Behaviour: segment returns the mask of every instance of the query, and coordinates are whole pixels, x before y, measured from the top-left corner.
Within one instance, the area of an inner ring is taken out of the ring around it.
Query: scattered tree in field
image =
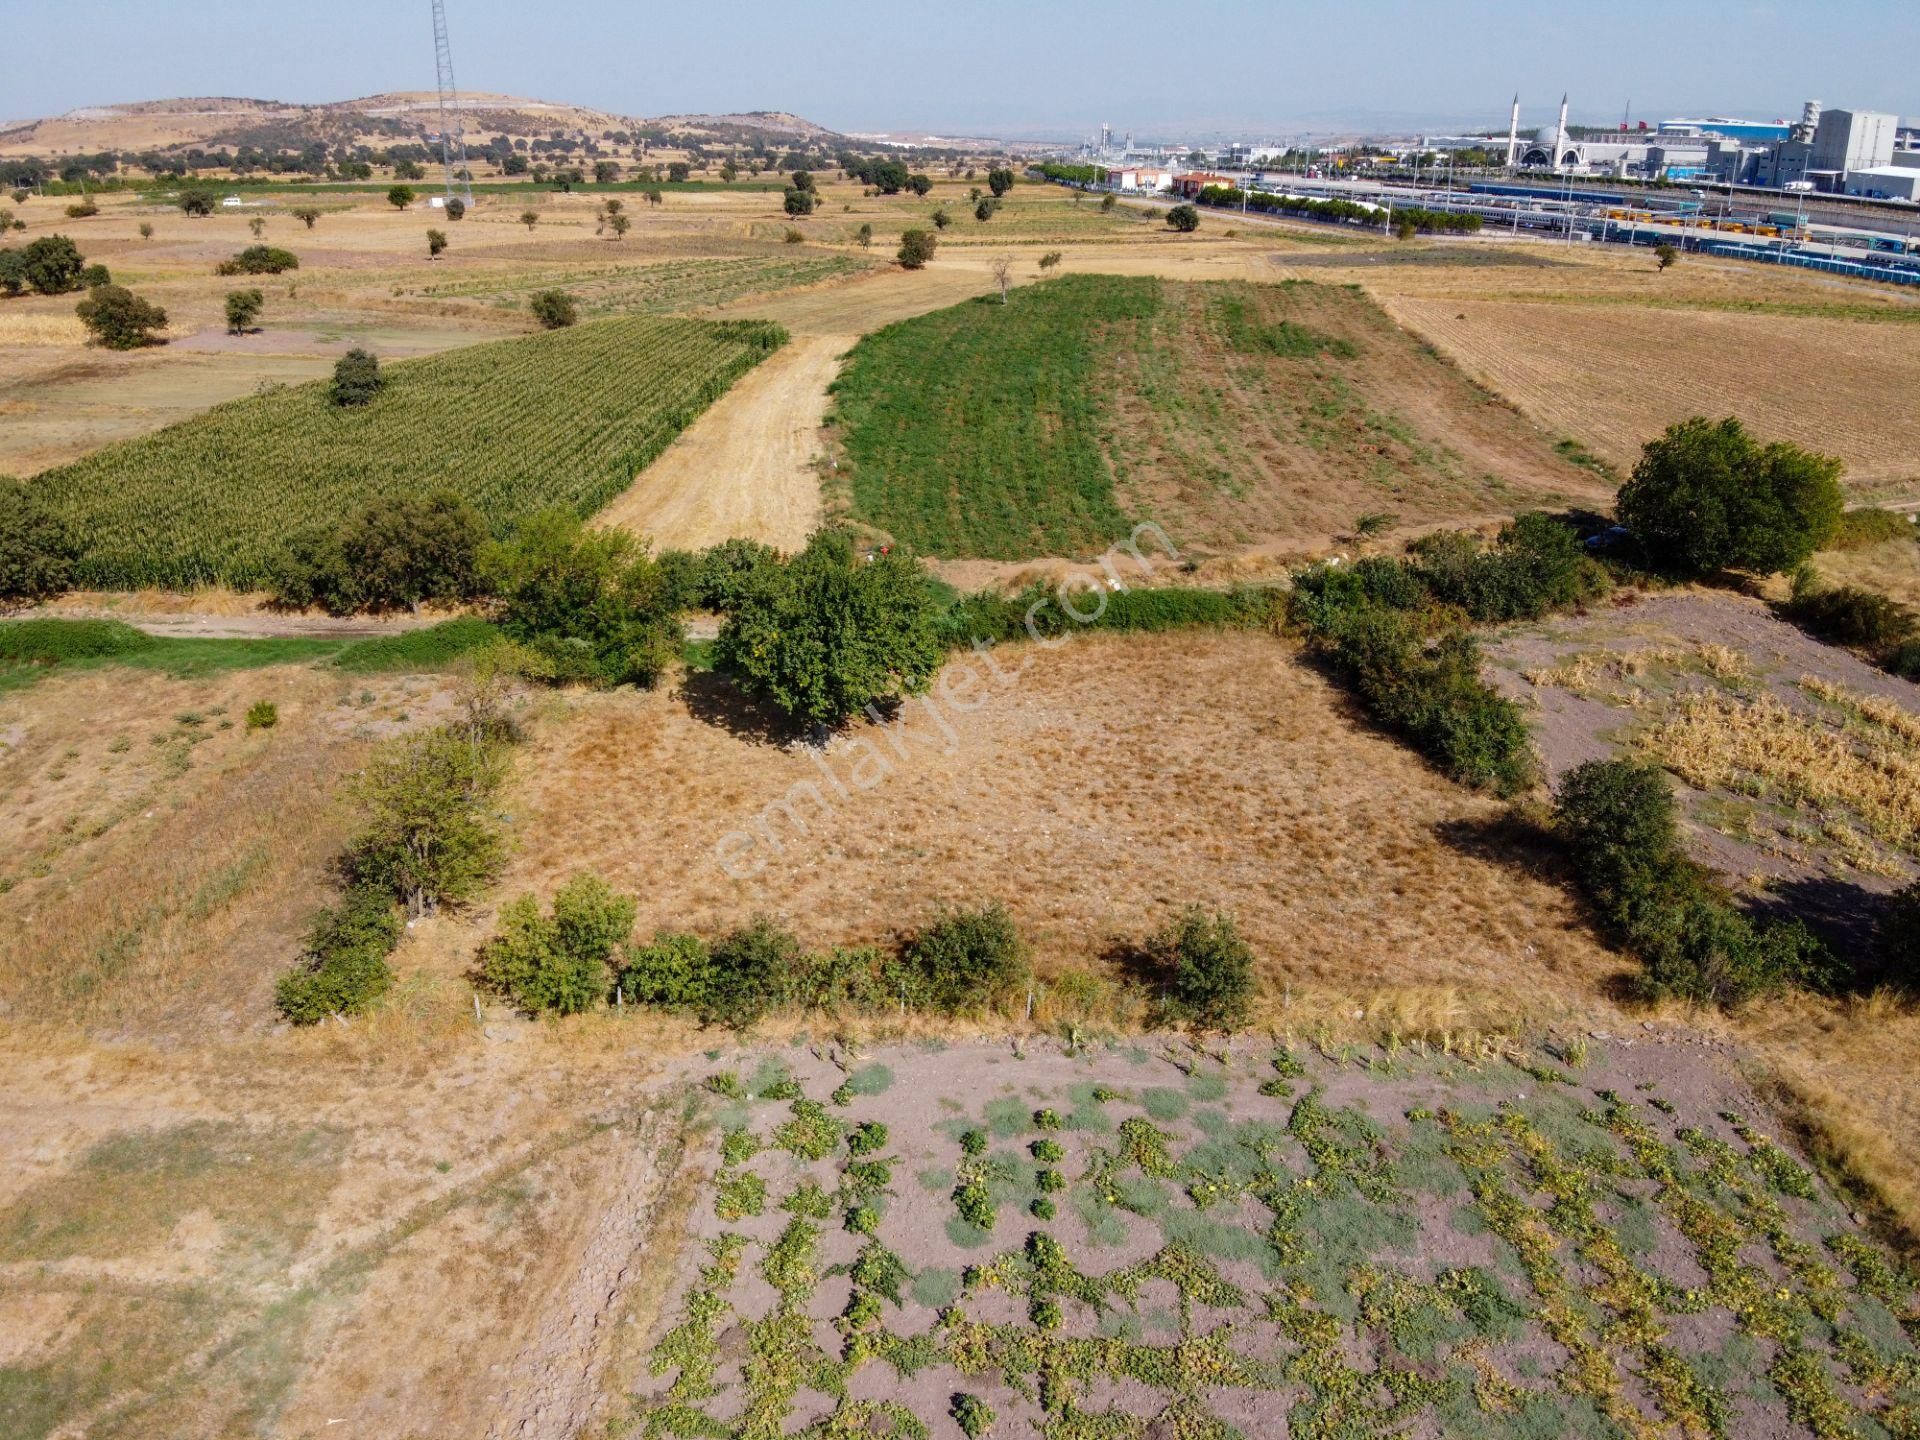
[[[463,220],[467,207],[465,201],[457,197],[447,198],[444,208],[446,214],[450,220],[457,222]]]
[[[164,328],[167,322],[165,311],[118,285],[105,284],[93,288],[76,308],[76,313],[97,342],[109,348],[120,350],[136,349],[154,343],[154,332]]]
[[[1733,418],[1717,422],[1697,417],[1671,426],[1662,437],[1648,443],[1632,476],[1619,492],[1616,512],[1657,566],[1693,575],[1727,568],[1764,574],[1794,569],[1822,546],[1834,532],[1843,508],[1839,460],[1781,442],[1762,446]]]
[[[47,508],[31,485],[0,476],[0,606],[31,605],[53,597],[69,588],[77,548],[65,524]]]
[[[356,347],[345,353],[336,363],[329,389],[330,402],[339,407],[356,407],[370,404],[385,385],[385,378],[380,372],[376,355],[362,348]]]
[[[429,228],[426,233],[426,238],[429,251],[430,259],[438,259],[448,246],[448,238],[445,232],[438,229]]]
[[[933,258],[937,247],[937,240],[934,232],[923,229],[915,228],[903,232],[897,258],[903,268],[914,270],[922,268]]]
[[[1191,233],[1199,229],[1200,219],[1198,210],[1193,204],[1182,204],[1172,207],[1167,213],[1167,223],[1174,230],[1183,233]]]
[[[643,191],[643,197],[650,206],[658,207],[664,204],[664,192],[657,186],[652,186]]]
[[[1117,207],[1118,200],[1116,195],[1109,193],[1102,197],[1099,207],[1103,213],[1112,213]]]
[[[10,191],[10,197],[15,205],[23,205],[30,197],[32,192],[24,188],[17,187]]]
[[[892,159],[871,162],[866,168],[865,180],[881,194],[896,194],[909,184],[909,175],[904,162]]]
[[[691,172],[690,165],[685,162],[671,162],[668,166],[667,174],[669,183],[685,183],[689,181]]]
[[[719,169],[719,176],[724,183],[731,184],[737,179],[739,172],[738,166],[730,159],[722,163]]]
[[[873,226],[869,223],[863,223],[856,232],[856,242],[864,249],[870,248],[873,237]]]
[[[930,217],[937,230],[943,231],[952,225],[952,217],[945,207],[937,208]]]
[[[80,276],[80,287],[89,290],[111,283],[111,274],[104,264],[95,263],[85,266]]]
[[[291,212],[295,218],[299,219],[308,230],[312,230],[315,226],[322,213],[319,209],[311,206],[306,206],[295,209]]]
[[[562,290],[551,289],[534,293],[529,299],[529,310],[544,328],[549,330],[567,327],[576,323],[578,318],[576,302],[571,294]]]
[[[215,198],[211,191],[197,188],[191,188],[181,192],[176,202],[186,215],[196,217],[205,217],[211,215],[215,206]]]
[[[264,218],[256,216],[249,219],[249,229],[255,238],[260,238],[265,234],[266,222]]]
[[[628,533],[616,530],[588,531],[571,512],[553,509],[523,522],[512,543],[491,547],[482,563],[491,593],[498,598],[501,628],[540,658],[540,675],[556,683],[650,685],[680,653],[684,636],[665,569]]]
[[[1039,259],[1038,265],[1043,274],[1059,266],[1063,260],[1063,252],[1056,250],[1045,252]]]
[[[621,167],[615,162],[608,160],[596,161],[594,168],[594,175],[595,183],[603,185],[614,183],[618,180]]]
[[[416,198],[416,193],[411,187],[404,185],[395,185],[388,190],[387,195],[388,202],[396,209],[403,210],[410,206]]]
[[[232,258],[216,267],[216,273],[223,275],[249,274],[278,274],[299,268],[299,259],[286,249],[264,245],[246,247]]]
[[[393,175],[397,180],[416,181],[423,179],[426,171],[417,163],[409,160],[402,160],[395,163],[393,167]]]
[[[384,744],[347,790],[361,811],[365,825],[345,856],[344,867],[354,881],[400,900],[410,916],[432,915],[442,904],[458,904],[472,898],[495,876],[504,860],[504,846],[488,804],[505,777],[506,759],[499,742],[450,728],[438,728]]]
[[[10,297],[19,296],[28,286],[25,258],[22,251],[9,248],[0,248],[0,292]]]
[[[225,316],[229,334],[238,335],[248,330],[261,313],[264,303],[264,296],[262,290],[254,289],[230,291],[225,298]]]
[[[1008,303],[1012,279],[1013,261],[1012,256],[1001,256],[992,261],[991,272],[999,290],[1002,304]]]
[[[990,190],[995,197],[1002,197],[1011,191],[1016,182],[1016,175],[1011,168],[996,168],[989,170],[987,178]]]
[[[632,226],[632,221],[631,217],[621,212],[614,212],[607,217],[606,223],[616,240],[622,239]]]
[[[796,188],[789,188],[784,191],[783,202],[785,213],[790,216],[807,216],[813,214],[816,207],[817,197],[815,191]]]
[[[617,894],[595,875],[582,874],[569,881],[554,897],[551,916],[542,916],[535,896],[525,895],[502,908],[499,932],[482,952],[480,969],[487,982],[529,1013],[577,1014],[599,1005],[613,985],[610,963],[617,948],[630,937],[638,902]]]
[[[539,222],[540,216],[538,212],[529,209],[523,211],[519,217],[520,221],[531,233]]]
[[[1674,266],[1680,258],[1680,252],[1677,247],[1670,243],[1663,242],[1655,247],[1655,253],[1659,270],[1664,271]]]
[[[143,240],[150,240],[153,236],[155,232],[154,227],[150,222],[142,222],[138,227],[138,233]]]
[[[974,212],[976,220],[983,223],[991,220],[999,207],[999,202],[989,195],[981,199],[976,206]]]
[[[71,238],[56,234],[35,239],[20,252],[20,274],[25,284],[41,295],[65,294],[81,287],[86,269],[86,261]]]
[[[791,180],[792,189],[811,192],[817,189],[815,178],[810,171],[802,169],[794,171]]]
[[[905,187],[917,196],[924,197],[931,192],[933,182],[930,177],[924,174],[916,173],[909,176]]]
[[[1168,1004],[1177,1014],[1197,1024],[1225,1031],[1243,1024],[1254,992],[1253,955],[1230,916],[1209,913],[1194,905],[1148,942],[1147,953],[1165,979]]]
[[[1395,221],[1394,230],[1395,237],[1402,241],[1412,240],[1418,234],[1418,227],[1413,220],[1403,217]]]
[[[96,202],[89,197],[79,202],[66,206],[65,215],[71,219],[89,218],[99,214],[99,208]]]
[[[916,562],[897,550],[866,559],[856,554],[851,536],[822,530],[767,583],[744,598],[722,627],[715,658],[749,690],[762,695],[789,717],[822,725],[837,725],[874,703],[924,689],[940,663],[940,648],[932,627],[933,596]]]

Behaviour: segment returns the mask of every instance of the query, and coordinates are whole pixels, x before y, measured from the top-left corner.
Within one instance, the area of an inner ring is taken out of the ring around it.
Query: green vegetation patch
[[[764,322],[715,322],[643,317],[602,321],[395,364],[382,371],[387,384],[368,405],[332,405],[323,381],[242,399],[36,477],[35,488],[81,540],[75,584],[102,588],[187,587],[203,584],[260,585],[287,535],[328,525],[377,498],[452,490],[473,504],[498,536],[540,509],[561,505],[585,517],[619,494],[698,414],[787,339],[784,329]]]
[[[352,642],[334,658],[336,667],[358,673],[407,673],[437,670],[500,640],[500,632],[492,623],[477,617],[458,617],[428,627]]]

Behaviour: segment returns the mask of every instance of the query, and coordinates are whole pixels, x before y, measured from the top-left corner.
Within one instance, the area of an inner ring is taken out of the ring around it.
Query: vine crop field
[[[323,381],[244,399],[41,475],[31,482],[78,534],[83,550],[76,580],[99,588],[183,587],[217,582],[244,589],[261,583],[280,544],[292,533],[333,523],[373,496],[452,489],[472,502],[498,534],[539,509],[559,504],[587,516],[625,489],[674,437],[746,372],[787,340],[785,330],[767,323],[631,318],[596,322],[387,367],[388,385],[371,405],[351,410],[333,406]]]
[[[841,255],[816,255],[799,257],[757,256],[680,260],[643,264],[579,267],[555,267],[519,272],[509,277],[481,277],[423,287],[424,296],[486,298],[520,308],[535,291],[559,287],[573,293],[583,314],[664,314],[729,303],[861,274],[875,267],[867,260]]]
[[[966,1049],[749,1056],[705,1079],[716,1172],[691,1218],[692,1240],[633,1405],[634,1433],[650,1436],[1004,1436],[1336,1440],[1345,1437],[1913,1436],[1920,1416],[1920,1278],[1861,1232],[1822,1181],[1767,1132],[1744,1085],[1697,1048],[1580,1043],[1497,1059],[1177,1043],[1069,1053]]]

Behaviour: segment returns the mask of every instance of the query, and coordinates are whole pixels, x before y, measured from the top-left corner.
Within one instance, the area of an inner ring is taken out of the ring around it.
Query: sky
[[[1548,0],[1046,0],[731,0],[718,7],[609,0],[447,0],[456,74],[462,88],[578,103],[628,115],[786,109],[838,130],[1077,138],[1105,123],[1147,139],[1220,132],[1256,136],[1345,129],[1503,128],[1516,89],[1526,125],[1551,124],[1562,92],[1570,92],[1575,123],[1718,114],[1764,119],[1796,115],[1804,99],[1920,117],[1920,5],[1913,0],[1687,0],[1682,5],[1552,3]],[[5,0],[8,64],[0,78],[0,119],[30,119],[86,105],[206,94],[311,102],[434,85],[428,0],[328,0],[327,4],[269,5],[243,0]]]

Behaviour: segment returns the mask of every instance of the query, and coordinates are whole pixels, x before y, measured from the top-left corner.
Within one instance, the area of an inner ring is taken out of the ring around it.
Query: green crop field
[[[852,517],[926,554],[1006,560],[1096,553],[1151,519],[1180,546],[1226,547],[1269,539],[1322,545],[1369,513],[1436,523],[1596,497],[1604,486],[1554,451],[1550,439],[1399,328],[1357,286],[1179,282],[1079,274],[1014,289],[1004,306],[996,295],[902,322],[863,338],[835,388],[849,472],[842,498]]]
[[[1707,1058],[1648,1046],[1591,1051],[1583,1041],[1552,1055],[1470,1063],[1440,1055],[1230,1046],[1095,1047],[1076,1055],[962,1048],[865,1052],[857,1069],[802,1052],[740,1060],[708,1077],[701,1171],[714,1176],[691,1220],[698,1258],[661,1320],[632,1411],[633,1435],[748,1437],[971,1434],[1124,1440],[1438,1436],[1462,1440],[1915,1436],[1920,1419],[1920,1278],[1862,1232],[1827,1185],[1767,1132],[1750,1091]]]
[[[420,293],[427,296],[485,298],[519,308],[534,291],[557,288],[572,292],[584,314],[665,314],[727,303],[855,275],[874,268],[873,262],[848,256],[815,255],[811,256],[752,256],[681,260],[659,263],[540,268],[502,277],[480,277],[424,287]]]
[[[103,588],[180,587],[219,582],[243,588],[259,584],[286,535],[336,521],[373,496],[451,490],[470,500],[498,534],[540,508],[561,505],[586,516],[614,497],[691,421],[787,337],[780,327],[766,323],[632,318],[607,320],[392,365],[385,390],[364,409],[335,408],[320,381],[229,403],[206,414],[41,474],[32,481],[83,542],[78,583]]]

